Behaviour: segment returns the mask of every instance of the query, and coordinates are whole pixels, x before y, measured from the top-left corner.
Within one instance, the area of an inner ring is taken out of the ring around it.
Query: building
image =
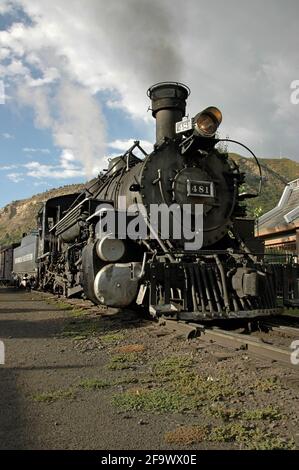
[[[286,185],[280,200],[276,207],[263,215],[257,220],[256,229],[256,236],[260,237],[264,243],[266,252],[275,254],[290,255],[294,256],[294,261],[299,261],[299,178]]]

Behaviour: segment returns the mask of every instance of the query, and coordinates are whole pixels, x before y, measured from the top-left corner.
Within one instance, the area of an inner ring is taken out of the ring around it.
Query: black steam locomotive
[[[292,275],[285,278],[285,266],[265,263],[262,255],[263,247],[254,236],[254,220],[246,218],[244,200],[255,195],[242,192],[244,175],[226,153],[217,150],[218,139],[216,133],[222,119],[221,112],[213,106],[199,113],[192,119],[185,117],[186,100],[189,94],[189,88],[180,83],[164,82],[153,86],[147,91],[152,103],[152,113],[156,121],[156,142],[151,153],[147,154],[137,141],[125,154],[111,160],[108,169],[86,185],[86,189],[81,193],[48,200],[38,216],[37,286],[65,296],[81,296],[99,304],[115,307],[125,307],[135,304],[147,308],[152,316],[164,315],[184,320],[206,320],[232,318],[247,318],[281,313],[282,303],[292,303],[296,295],[298,271],[296,266],[291,266]],[[278,295],[283,285],[282,302],[278,306]],[[165,237],[165,218],[168,218],[168,231]],[[201,226],[196,225],[200,217],[203,222]],[[188,231],[184,229],[188,221]]]

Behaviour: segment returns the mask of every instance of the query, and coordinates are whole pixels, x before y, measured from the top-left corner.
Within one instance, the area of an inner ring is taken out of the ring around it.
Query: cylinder
[[[171,139],[175,137],[175,124],[180,121],[185,116],[186,104],[186,100],[190,93],[189,88],[183,84],[175,82],[163,82],[152,86],[147,93],[152,102],[152,114],[156,121],[156,142],[159,143],[165,138]]]

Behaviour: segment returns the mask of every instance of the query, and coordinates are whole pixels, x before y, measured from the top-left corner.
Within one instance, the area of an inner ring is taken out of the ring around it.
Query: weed
[[[159,377],[165,380],[171,380],[184,371],[191,368],[193,364],[192,358],[185,356],[170,356],[155,363],[153,369],[154,374]]]
[[[139,382],[138,378],[137,378],[134,376],[125,376],[117,379],[112,382],[113,385],[120,385],[131,384],[135,384]]]
[[[227,408],[223,406],[219,406],[215,407],[211,407],[205,410],[205,413],[209,415],[214,417],[223,419],[225,421],[230,421],[228,420],[239,418],[241,414],[241,411],[234,409]]]
[[[120,409],[122,411],[131,411],[133,410],[138,411],[162,413],[167,412],[181,412],[194,409],[194,403],[187,397],[185,397],[178,392],[171,392],[167,390],[159,389],[159,388],[150,390],[139,388],[116,395],[114,395],[112,399],[113,405]]]
[[[288,440],[282,437],[253,426],[248,427],[240,423],[231,423],[211,428],[208,426],[185,426],[177,428],[176,430],[165,434],[165,441],[172,444],[182,444],[189,445],[204,441],[219,443],[228,442],[233,443],[241,449],[256,450],[295,449],[295,444],[293,440]]]
[[[205,413],[209,415],[214,417],[223,419],[224,421],[228,421],[236,419],[241,419],[250,421],[253,420],[277,420],[281,419],[281,415],[279,409],[276,407],[270,406],[263,408],[259,408],[245,411],[236,409],[228,408],[224,406],[218,405],[219,406],[210,407],[205,410]]]
[[[294,449],[294,444],[293,440],[289,441],[270,432],[268,432],[257,427],[249,427],[239,423],[233,423],[216,427],[212,429],[208,440],[215,442],[234,442],[240,446],[238,447],[253,450],[263,450],[286,449]]]
[[[136,367],[138,363],[138,355],[134,353],[129,353],[131,354],[119,354],[112,356],[110,361],[107,366],[108,369],[113,370],[120,370],[132,368]]]
[[[270,405],[270,406],[264,408],[249,410],[243,412],[243,418],[247,420],[267,420],[265,419],[274,420],[280,420],[281,418],[281,414],[278,408]]]
[[[101,332],[101,327],[97,318],[96,320],[93,319],[81,319],[81,318],[73,321],[68,324],[62,332],[60,336],[65,337],[76,338],[80,337],[80,339],[85,339],[91,336],[95,336]]]
[[[112,384],[108,381],[106,381],[101,379],[93,378],[89,378],[91,379],[86,379],[79,382],[78,386],[89,390],[96,390],[106,388],[111,386]]]
[[[82,308],[77,308],[73,305],[62,301],[58,301],[55,299],[49,299],[48,298],[47,303],[51,305],[55,305],[58,309],[70,311],[69,312],[72,317],[80,317],[84,315],[88,314],[88,312]]]
[[[105,344],[111,344],[116,343],[123,340],[125,337],[126,336],[122,333],[110,333],[108,334],[107,334],[100,336],[100,340]]]
[[[165,433],[165,440],[168,444],[185,445],[189,445],[198,443],[207,440],[208,435],[207,434],[207,428],[200,426],[179,426],[176,430],[169,432]]]
[[[86,310],[82,309],[72,309],[70,312],[70,314],[71,316],[76,318],[81,317],[88,314],[88,312]]]
[[[61,301],[57,301],[54,299],[50,299],[46,302],[51,305],[55,305],[58,309],[65,310],[72,310],[73,308],[73,306],[65,302]]]
[[[228,378],[223,376],[213,381],[209,381],[205,376],[200,376],[190,369],[192,361],[189,357],[177,357],[177,356],[164,359],[154,364],[151,376],[146,375],[139,378],[140,384],[155,384],[155,388],[150,390],[146,389],[139,389],[137,394],[128,391],[119,396],[115,396],[113,400],[114,405],[125,411],[132,410],[140,410],[158,412],[195,410],[202,406],[205,401],[218,401],[224,398],[235,396],[238,392]],[[116,356],[114,362],[110,363],[109,368],[117,369],[128,368],[131,364],[126,361],[127,355],[123,356]]]
[[[122,346],[116,349],[116,352],[124,354],[129,353],[135,353],[144,352],[145,350],[145,346],[141,344],[130,344],[128,345]]]
[[[220,376],[211,382],[208,377],[199,375],[194,372],[189,372],[187,373],[179,373],[173,383],[176,388],[180,389],[183,394],[189,396],[195,396],[202,401],[215,402],[227,397],[239,396],[240,392],[228,377]]]
[[[72,339],[75,341],[82,341],[87,338],[86,337],[85,335],[79,335],[77,336],[72,336]]]
[[[259,379],[254,382],[251,388],[252,389],[258,391],[265,392],[269,392],[273,390],[277,390],[280,386],[279,382],[277,377],[268,377],[270,378],[263,379]]]
[[[110,387],[121,385],[130,384],[134,384],[138,383],[138,379],[134,376],[130,376],[128,375],[111,381],[98,378],[93,378],[85,379],[78,383],[78,387],[80,387],[87,390],[97,390]]]
[[[75,394],[73,389],[64,389],[66,390],[60,389],[62,390],[58,390],[50,392],[44,392],[33,396],[34,401],[41,402],[51,403],[58,400],[65,399],[73,399],[75,398]]]
[[[241,394],[231,379],[223,374],[211,380],[203,375],[199,375],[191,369],[193,362],[191,358],[186,356],[182,357],[174,356],[162,360],[156,363],[153,368],[153,380],[161,381],[165,383],[169,383],[168,387],[171,389],[180,390],[182,394],[189,396],[196,396],[198,399],[203,400],[216,401],[225,397],[231,397]]]

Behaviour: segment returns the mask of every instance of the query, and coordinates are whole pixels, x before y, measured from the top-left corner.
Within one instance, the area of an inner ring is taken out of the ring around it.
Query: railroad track
[[[272,337],[267,340],[253,336],[252,334],[240,333],[215,326],[210,326],[182,321],[173,320],[162,317],[159,323],[171,330],[179,333],[187,338],[197,337],[202,341],[210,343],[214,343],[224,347],[236,350],[243,350],[256,356],[280,363],[295,369],[299,372],[299,364],[294,366],[291,362],[291,355],[292,351],[290,347],[283,347],[272,344],[274,338]],[[260,318],[251,323],[253,332],[258,330],[261,331],[268,331],[282,334],[290,338],[289,345],[297,338],[299,341],[299,324],[297,318],[283,316],[280,318],[271,319]],[[65,303],[68,303],[76,307],[99,312],[105,310],[96,307],[89,301],[63,299]],[[298,327],[288,326],[289,323],[298,325]]]
[[[299,328],[283,325],[279,325],[276,323],[268,321],[263,321],[262,324],[264,327],[270,331],[272,331],[285,334],[291,337],[293,337],[299,339]]]
[[[226,330],[214,326],[210,327],[193,323],[179,322],[163,318],[162,323],[167,327],[182,334],[187,338],[197,337],[202,341],[210,343],[214,343],[221,346],[232,349],[244,350],[250,354],[283,364],[289,367],[299,370],[299,365],[292,364],[291,359],[292,348],[276,346],[267,341],[249,334]],[[299,341],[299,328],[290,327],[282,325],[273,324],[264,321],[259,324],[276,332],[287,334],[290,338],[290,344],[296,337]],[[273,337],[270,338],[273,342]]]

